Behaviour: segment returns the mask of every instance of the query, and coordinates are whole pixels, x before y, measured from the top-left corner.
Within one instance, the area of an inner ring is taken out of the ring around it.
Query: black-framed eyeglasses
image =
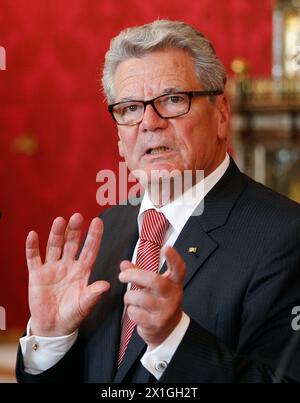
[[[144,113],[147,105],[151,105],[159,117],[166,119],[175,118],[187,114],[190,110],[192,97],[216,96],[224,93],[220,90],[209,90],[207,91],[189,91],[164,94],[147,101],[135,100],[124,101],[112,104],[107,107],[112,116],[118,125],[135,125],[140,123],[143,119]]]

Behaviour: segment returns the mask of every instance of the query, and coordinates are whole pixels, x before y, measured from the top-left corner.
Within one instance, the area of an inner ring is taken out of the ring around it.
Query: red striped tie
[[[156,272],[158,269],[160,253],[160,249],[167,229],[169,224],[168,220],[165,218],[164,214],[153,209],[146,211],[143,221],[139,245],[137,254],[136,265],[141,269],[153,272]],[[118,362],[118,366],[120,366],[123,360],[127,347],[129,343],[135,327],[135,323],[129,317],[125,311],[122,328],[120,345]],[[136,290],[139,288],[134,284],[131,285],[131,290]]]

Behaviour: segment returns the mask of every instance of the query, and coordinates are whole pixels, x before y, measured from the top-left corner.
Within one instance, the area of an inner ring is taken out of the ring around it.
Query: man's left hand
[[[128,290],[124,296],[124,302],[127,307],[127,313],[131,319],[136,323],[138,333],[151,350],[162,343],[176,327],[182,316],[183,281],[184,279],[186,268],[184,261],[173,247],[167,246],[163,252],[165,256],[167,265],[167,270],[164,274],[154,273],[139,269],[137,266],[128,261],[123,261],[120,266],[121,270],[119,277],[120,281],[124,283],[133,283],[139,288],[136,290]]]

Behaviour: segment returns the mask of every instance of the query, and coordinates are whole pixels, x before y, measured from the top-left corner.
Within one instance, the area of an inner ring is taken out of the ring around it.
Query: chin
[[[147,176],[153,180],[164,180],[164,179],[168,180],[169,178],[176,177],[181,177],[182,175],[182,171],[173,167],[161,167],[157,168],[154,168],[147,173]]]
[[[156,171],[166,171],[170,172],[174,171],[178,171],[182,172],[184,168],[183,168],[181,164],[176,163],[172,161],[158,161],[152,164],[145,164],[144,168],[147,173],[149,172]]]

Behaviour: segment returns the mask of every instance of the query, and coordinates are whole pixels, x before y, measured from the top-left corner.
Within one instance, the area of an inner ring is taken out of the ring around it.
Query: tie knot
[[[163,240],[166,231],[169,225],[169,223],[164,214],[153,209],[151,209],[146,211],[143,220],[141,235],[141,239],[150,241],[160,246],[162,245]]]

